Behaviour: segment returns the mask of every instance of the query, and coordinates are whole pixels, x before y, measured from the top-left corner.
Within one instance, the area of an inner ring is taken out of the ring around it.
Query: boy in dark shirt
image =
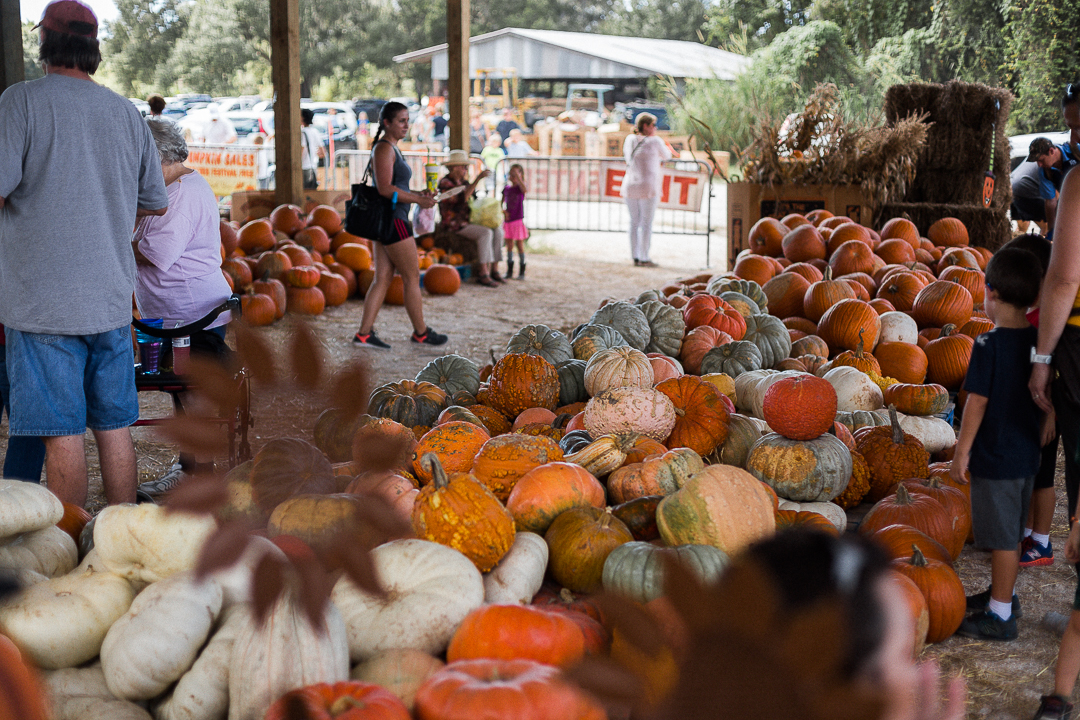
[[[951,470],[953,478],[963,478],[970,468],[973,529],[976,547],[991,550],[991,588],[968,598],[968,609],[978,611],[964,620],[957,634],[978,639],[1013,640],[1018,636],[1017,623],[1021,608],[1013,591],[1019,568],[1019,547],[1024,531],[1044,433],[1048,428],[1026,385],[1031,371],[1031,353],[1038,335],[1024,313],[1038,298],[1042,274],[1039,260],[1028,251],[1017,248],[1003,248],[987,264],[984,308],[996,327],[976,339],[964,385],[968,394]]]

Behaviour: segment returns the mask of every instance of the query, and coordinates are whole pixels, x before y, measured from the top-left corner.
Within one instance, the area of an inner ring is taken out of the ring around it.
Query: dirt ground
[[[467,282],[454,297],[425,296],[426,322],[451,338],[447,347],[435,349],[409,343],[410,326],[403,308],[387,306],[382,310],[376,327],[381,337],[394,347],[389,351],[357,349],[349,342],[359,322],[363,302],[353,300],[311,321],[332,365],[339,368],[358,361],[367,362],[374,385],[412,377],[433,358],[445,353],[457,353],[480,363],[490,362],[491,353],[501,354],[509,337],[524,324],[544,323],[565,333],[587,320],[604,297],[628,298],[680,276],[701,273],[705,255],[701,238],[654,237],[654,257],[662,266],[655,269],[633,267],[628,258],[627,241],[618,235],[559,233],[536,233],[530,243],[527,280],[514,280],[496,291]],[[1020,639],[1010,643],[978,642],[956,637],[927,649],[923,656],[937,658],[946,672],[966,675],[969,686],[969,717],[991,720],[1025,720],[1033,715],[1041,694],[1051,691],[1059,636],[1040,626],[1046,611],[1068,612],[1076,585],[1075,571],[1059,557],[1053,566],[1021,571],[1017,589],[1025,616],[1019,621]],[[253,400],[254,425],[249,436],[255,451],[269,439],[288,436],[311,439],[315,419],[326,404],[326,398],[287,388],[255,388]],[[141,482],[161,476],[176,459],[175,448],[161,440],[153,428],[136,428],[134,432]],[[967,547],[956,566],[970,595],[989,586],[989,555]],[[140,394],[142,417],[167,415],[172,407],[168,396],[160,393]],[[276,348],[284,348],[295,321],[288,318],[259,332]],[[87,440],[93,510],[104,505],[92,439]],[[1051,540],[1059,556],[1068,527],[1063,498],[1058,504]],[[713,270],[719,272],[724,266],[720,240],[714,237]],[[6,419],[0,425],[0,451],[6,451]]]

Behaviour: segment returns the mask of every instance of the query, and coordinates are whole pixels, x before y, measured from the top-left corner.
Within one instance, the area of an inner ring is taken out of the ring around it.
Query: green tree
[[[1018,0],[1010,7],[1006,32],[1006,76],[1018,97],[1011,109],[1010,124],[1016,132],[1041,132],[1062,128],[1060,102],[1067,84],[1080,79],[1077,61],[1080,56],[1080,0]]]
[[[745,32],[750,42],[749,50],[767,46],[773,39],[791,29],[810,22],[813,0],[718,0],[709,9],[703,29],[704,36],[709,44],[720,45],[727,44],[730,37],[741,35]]]
[[[38,36],[38,32],[32,30],[35,23],[29,21],[22,24],[22,41],[24,60],[24,75],[26,81],[37,79],[44,76],[44,72],[42,69],[38,60],[38,51],[39,45]]]
[[[154,88],[158,67],[167,63],[174,45],[184,34],[186,22],[180,11],[180,0],[117,0],[118,19],[104,23],[102,51],[118,91],[129,96],[141,96]]]
[[[841,27],[845,40],[852,49],[863,57],[869,55],[876,44],[885,38],[902,36],[908,30],[927,27],[933,18],[934,0],[819,0],[814,5],[812,14],[815,19],[831,21]]]
[[[702,28],[706,23],[709,7],[705,0],[629,0],[629,2],[609,13],[608,20],[601,25],[599,31],[612,34],[641,37],[678,40],[698,42],[704,39]]]

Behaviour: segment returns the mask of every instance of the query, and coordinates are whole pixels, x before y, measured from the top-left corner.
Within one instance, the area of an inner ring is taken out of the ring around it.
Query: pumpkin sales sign
[[[254,147],[231,145],[206,145],[198,143],[189,143],[189,154],[186,165],[198,171],[207,181],[217,196],[226,196],[238,191],[257,189],[258,148]]]

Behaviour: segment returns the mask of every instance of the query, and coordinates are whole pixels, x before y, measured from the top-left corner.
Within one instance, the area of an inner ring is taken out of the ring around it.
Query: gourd
[[[671,432],[675,425],[676,416],[673,404],[663,393],[650,388],[620,387],[603,391],[588,401],[584,414],[585,429],[594,437],[635,433],[647,436],[662,442]]]
[[[621,467],[627,460],[628,454],[640,439],[636,432],[623,435],[605,435],[590,442],[584,447],[565,457],[565,461],[579,465],[596,477],[602,477]],[[652,442],[657,442],[648,438],[640,438]]]
[[[543,324],[536,324],[523,326],[508,342],[505,353],[524,353],[534,355],[538,355],[554,365],[574,357],[573,349],[569,340],[564,334]]]
[[[244,606],[224,611],[220,624],[187,672],[180,678],[175,687],[158,706],[156,712],[157,720],[223,720],[227,717],[229,702],[229,668],[233,645],[241,626],[246,623],[248,610]]]
[[[59,498],[43,486],[33,483],[17,480],[0,479],[0,539],[50,527],[59,522],[63,516],[63,506]]]
[[[882,391],[865,373],[853,367],[847,366],[838,366],[829,370],[823,377],[836,389],[838,412],[871,411],[881,408],[883,403]]]
[[[413,709],[416,693],[429,677],[445,666],[444,662],[437,658],[417,650],[407,649],[393,649],[379,654],[367,661],[354,667],[350,674],[352,679],[375,684],[384,687],[400,699],[410,711]]]
[[[71,571],[78,564],[78,550],[74,541],[70,535],[54,525],[46,528],[26,532],[16,537],[1,541],[0,548],[0,568],[16,570],[28,570],[49,577],[58,577]]]
[[[926,451],[932,454],[952,447],[956,442],[956,434],[949,422],[937,417],[904,415],[898,412],[899,423],[905,433],[919,439]]]
[[[650,327],[650,339],[645,348],[646,352],[658,352],[670,357],[677,357],[680,352],[685,332],[685,322],[680,311],[669,304],[653,299],[646,301],[637,305],[645,317]]]
[[[359,590],[346,576],[339,579],[332,592],[332,599],[344,617],[350,657],[355,662],[364,660],[391,648],[413,648],[432,654],[442,653],[457,627],[467,614],[484,603],[484,584],[480,573],[469,559],[452,548],[419,539],[395,540],[375,548],[370,555],[377,574],[387,594],[383,599]]]
[[[124,578],[107,571],[95,550],[71,573],[30,586],[0,606],[0,630],[14,641],[37,666],[46,669],[57,669],[79,665],[98,655],[105,636],[112,624],[127,611],[135,595],[132,585]]]
[[[479,368],[472,360],[455,354],[449,354],[434,359],[418,373],[415,379],[417,383],[426,382],[434,384],[450,395],[462,391],[475,395],[480,385]]]
[[[178,513],[170,514],[162,507],[152,504],[123,504],[106,507],[95,519],[94,544],[104,568],[123,577],[140,582],[152,583],[179,572],[194,568],[204,542],[217,529],[213,517]]]
[[[710,545],[683,545],[672,548],[659,548],[650,543],[634,541],[620,546],[612,551],[605,562],[603,570],[603,585],[606,592],[618,593],[638,602],[645,603],[663,595],[665,562],[678,562],[701,582],[707,584],[715,583],[728,563],[728,557],[724,552]]]
[[[222,606],[223,595],[221,587],[213,582],[196,582],[190,572],[183,572],[153,584],[137,596],[126,613],[113,624],[106,635],[101,648],[102,666],[110,692],[116,697],[133,700],[148,699],[158,696],[189,669],[206,640]]]
[[[251,613],[246,613],[234,640],[229,662],[229,720],[261,720],[274,700],[290,690],[320,682],[335,682],[348,679],[349,657],[342,615],[332,603],[327,603],[322,621],[317,625],[312,623],[291,589],[278,599],[263,624]]]
[[[780,497],[797,501],[827,502],[839,496],[846,488],[852,472],[852,461],[850,452],[844,444],[833,435],[826,433],[812,440],[790,440],[776,433],[770,433],[758,439],[746,460],[746,469],[756,478],[771,486]]]
[[[799,512],[813,512],[824,516],[839,532],[844,532],[847,527],[847,515],[843,508],[832,502],[796,502],[781,498],[779,504],[779,510],[791,510]]]
[[[542,585],[549,554],[547,545],[542,536],[532,532],[518,531],[510,550],[490,572],[484,575],[484,602],[491,604],[529,604]]]

